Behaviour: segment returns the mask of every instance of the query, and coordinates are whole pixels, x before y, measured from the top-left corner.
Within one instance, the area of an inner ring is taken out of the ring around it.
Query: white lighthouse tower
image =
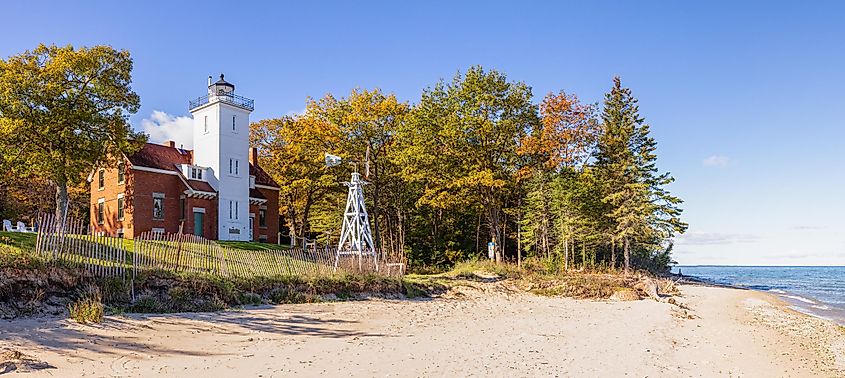
[[[222,73],[219,80],[213,83],[210,75],[208,79],[208,94],[188,103],[193,117],[193,134],[194,146],[193,155],[194,165],[205,168],[205,179],[218,194],[218,206],[217,223],[219,240],[234,240],[249,241],[251,237],[249,229],[249,189],[250,185],[249,162],[249,116],[254,108],[253,100],[234,94],[234,85],[226,82]]]

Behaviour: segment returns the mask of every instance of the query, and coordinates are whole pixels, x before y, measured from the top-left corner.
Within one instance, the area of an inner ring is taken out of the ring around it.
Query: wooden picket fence
[[[210,274],[221,277],[256,277],[322,275],[331,275],[339,273],[372,273],[391,276],[404,276],[407,261],[404,255],[384,253],[361,255],[337,255],[337,249],[332,247],[246,250],[221,245],[194,235],[184,234],[142,233],[133,240],[89,234],[87,222],[69,219],[62,222],[49,213],[38,218],[38,233],[35,252],[45,257],[77,263],[83,266],[94,275],[100,277],[134,277],[139,271],[154,270]]]
[[[91,235],[87,232],[89,224],[81,220],[68,219],[64,221],[59,220],[52,214],[45,214],[37,217],[37,234],[35,251],[40,256],[54,260],[59,259],[82,266],[92,274],[98,277],[126,277],[132,266],[124,239],[114,237]]]
[[[399,258],[385,254],[378,255],[378,265],[374,255],[342,255],[338,258],[336,247],[245,250],[224,246],[197,236],[185,234],[144,233],[134,239],[133,265],[135,269],[159,269],[180,272],[206,273],[224,277],[246,277],[290,275],[330,275],[340,271],[350,273],[378,273],[388,275],[399,276],[404,274],[404,258]]]

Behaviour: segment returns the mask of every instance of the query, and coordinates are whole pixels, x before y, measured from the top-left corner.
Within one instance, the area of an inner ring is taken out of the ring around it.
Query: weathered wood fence
[[[126,277],[132,266],[124,239],[113,237],[92,235],[87,232],[88,228],[87,221],[69,219],[62,221],[50,214],[37,217],[37,234],[35,250],[37,254],[52,260],[60,259],[64,261],[81,265],[94,275],[100,277]]]
[[[406,259],[404,255],[398,254],[380,253],[368,255],[338,255],[335,247],[249,250],[230,247],[190,234],[143,233],[132,240],[106,236],[89,235],[87,222],[77,220],[57,221],[53,215],[39,216],[36,252],[45,257],[79,263],[97,277],[134,276],[140,271],[155,270],[209,274],[222,277],[267,277],[289,275],[330,275],[338,273],[372,273],[391,276],[400,276],[405,274]]]

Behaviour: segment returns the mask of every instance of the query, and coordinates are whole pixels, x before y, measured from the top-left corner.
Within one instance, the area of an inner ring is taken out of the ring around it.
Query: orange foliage
[[[556,94],[550,93],[545,97],[540,105],[541,124],[539,128],[523,139],[518,151],[521,155],[533,158],[536,163],[546,169],[556,170],[566,166],[574,166],[584,161],[589,155],[591,149],[595,144],[599,131],[599,125],[595,115],[597,107],[593,104],[581,104],[576,95],[568,95],[562,91]]]

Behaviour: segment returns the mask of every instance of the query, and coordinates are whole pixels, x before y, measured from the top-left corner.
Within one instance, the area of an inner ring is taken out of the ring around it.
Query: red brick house
[[[172,140],[164,145],[148,143],[137,153],[125,157],[116,168],[95,170],[90,177],[91,232],[132,239],[145,232],[176,233],[180,231],[214,240],[229,240],[278,242],[279,222],[278,210],[279,186],[257,163],[257,150],[248,147],[249,114],[252,110],[252,100],[234,95],[234,86],[224,81],[221,74],[220,80],[212,84],[209,76],[209,94],[189,103],[189,108],[194,117],[194,151],[177,148]]]

